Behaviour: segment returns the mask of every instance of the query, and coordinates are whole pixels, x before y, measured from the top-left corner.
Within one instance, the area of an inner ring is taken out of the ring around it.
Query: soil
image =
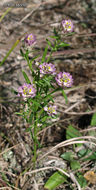
[[[62,20],[67,18],[72,20],[74,24],[74,30],[75,34],[67,38],[63,37],[64,41],[70,44],[70,47],[66,47],[62,52],[56,52],[53,59],[56,65],[58,72],[63,70],[72,74],[74,80],[74,84],[73,88],[64,90],[68,97],[68,104],[66,104],[64,98],[61,93],[55,93],[54,95],[55,103],[58,107],[60,114],[58,121],[55,121],[48,129],[44,129],[39,135],[39,139],[42,145],[41,149],[38,148],[38,156],[36,168],[37,169],[51,166],[57,168],[66,169],[69,174],[73,172],[67,162],[60,157],[63,152],[74,151],[73,145],[58,148],[50,153],[48,153],[51,149],[61,142],[66,141],[66,131],[71,124],[76,129],[84,136],[91,136],[96,137],[96,124],[90,131],[91,125],[91,120],[93,115],[96,111],[96,36],[96,4],[95,0],[53,0],[49,1],[37,0],[29,1],[31,0],[16,0],[16,4],[8,0],[0,0],[0,17],[9,7],[14,6],[3,19],[0,24],[0,63],[8,51],[10,49],[17,39],[24,38],[25,33],[34,33],[37,38],[36,49],[42,54],[43,51],[46,44],[46,38],[51,35],[55,26],[59,27]],[[12,91],[12,89],[17,90],[19,86],[24,83],[24,79],[22,75],[22,69],[26,71],[30,77],[30,73],[26,63],[20,54],[20,48],[22,43],[21,41],[0,68],[0,152],[0,189],[5,188],[5,189],[34,190],[44,190],[44,185],[48,179],[56,170],[49,169],[36,173],[35,178],[31,173],[33,169],[32,160],[32,153],[33,149],[31,137],[26,130],[28,126],[22,117],[18,117],[15,113],[20,111],[20,101]],[[96,159],[88,162],[80,162],[83,174],[87,171],[96,171]],[[73,182],[69,177],[68,183],[64,183],[55,189],[57,190],[64,190],[78,189],[75,182]],[[85,188],[81,188],[87,190],[96,190],[96,179],[94,184],[89,180]],[[89,141],[96,143],[95,141],[89,139]],[[32,53],[29,58],[32,58]],[[93,147],[90,149],[94,151]],[[77,170],[74,175],[76,175]],[[30,174],[25,173],[30,172]],[[78,146],[75,152],[76,153]]]

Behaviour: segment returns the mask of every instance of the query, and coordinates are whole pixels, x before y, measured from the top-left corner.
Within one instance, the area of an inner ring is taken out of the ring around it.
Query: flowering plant
[[[74,26],[72,21],[70,20],[63,20],[62,23],[62,25],[64,32],[73,32]]]
[[[26,44],[28,44],[30,46],[36,42],[36,36],[35,35],[31,33],[31,34],[26,35],[25,40],[24,40]]]
[[[39,145],[40,148],[40,144],[38,140],[38,136],[37,134],[40,130],[49,125],[52,118],[56,118],[60,115],[58,114],[56,105],[54,103],[54,98],[53,94],[57,91],[62,91],[64,97],[67,102],[67,97],[64,91],[64,88],[69,87],[71,87],[73,83],[73,79],[70,73],[63,72],[57,73],[55,64],[50,62],[53,52],[54,52],[63,47],[69,46],[70,45],[63,42],[62,43],[61,35],[54,28],[54,36],[50,36],[54,39],[54,44],[48,39],[46,39],[47,45],[41,58],[40,57],[38,62],[37,58],[41,56],[36,56],[31,59],[29,57],[30,50],[27,47],[25,50],[23,46],[20,51],[22,55],[27,62],[32,76],[32,82],[29,78],[25,71],[22,71],[24,77],[26,81],[23,85],[18,88],[18,96],[22,99],[23,103],[23,108],[20,114],[26,121],[29,125],[28,131],[29,131],[33,140],[34,145],[33,149],[33,153],[34,157],[33,156],[34,169],[36,165],[37,153],[37,149]],[[27,34],[24,41],[26,46],[32,46],[36,43],[36,38],[34,34]],[[63,20],[62,23],[64,31],[72,32],[73,28],[73,26],[72,21],[68,20],[69,21]],[[48,48],[50,48],[50,54],[48,54]],[[32,69],[34,65],[35,69]]]
[[[18,96],[22,96],[24,99],[25,100],[30,97],[34,97],[36,94],[36,90],[33,86],[33,85],[25,83],[23,85],[18,88]]]

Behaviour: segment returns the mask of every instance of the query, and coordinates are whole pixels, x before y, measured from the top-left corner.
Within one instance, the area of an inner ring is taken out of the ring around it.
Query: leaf
[[[50,36],[50,38],[56,39],[60,38],[57,36]]]
[[[79,150],[77,154],[79,158],[81,158],[88,155],[91,151],[92,150],[84,148],[80,150],[80,152]]]
[[[30,60],[30,64],[31,63],[41,55],[38,55],[34,57]]]
[[[1,62],[0,65],[1,66],[6,60],[11,53],[19,43],[20,41],[18,38],[11,48],[7,53]]]
[[[82,189],[83,188],[87,186],[87,181],[86,180],[81,173],[79,173],[78,171],[77,176],[76,178]]]
[[[26,72],[22,70],[23,75],[25,79],[28,84],[31,84],[31,82],[26,73],[24,73]]]
[[[48,42],[49,47],[52,47],[51,43],[48,38],[47,40],[46,38],[47,44]]]
[[[40,120],[43,122],[45,122],[46,121],[48,117],[46,116],[45,116]]]
[[[24,114],[17,112],[14,113],[17,115],[22,116]]]
[[[81,168],[80,163],[76,160],[72,160],[70,164],[72,170],[80,169]]]
[[[62,88],[62,93],[64,97],[66,105],[68,102],[67,95],[65,93],[63,89]]]
[[[76,129],[72,126],[71,125],[67,127],[69,128],[66,130],[66,139],[69,139],[79,137],[83,135]],[[78,146],[82,146],[82,144],[75,144]]]
[[[23,58],[25,55],[22,49],[20,49],[20,52]]]
[[[29,126],[31,127],[26,128],[25,132],[26,130],[26,132],[30,132],[30,129],[31,131],[34,126],[34,125]]]
[[[47,54],[48,48],[48,44],[45,48],[42,58],[41,62],[43,63],[45,60],[45,58]]]
[[[95,152],[88,157],[82,160],[85,161],[90,160],[88,161],[92,160],[96,160],[96,152]]]
[[[67,182],[67,176],[58,171],[59,172],[56,172],[49,178],[44,187],[46,190],[53,190],[60,185],[65,182]]]
[[[33,117],[33,113],[32,111],[29,117],[29,122],[31,125]]]
[[[96,126],[96,112],[95,112],[92,117],[91,122],[91,126]]]
[[[76,33],[74,32],[70,32],[69,34],[68,32],[66,36],[70,36]]]
[[[58,36],[58,31],[57,33],[56,28],[54,28],[54,32],[55,36]]]
[[[0,23],[2,21],[4,17],[9,13],[7,12],[11,12],[9,11],[14,7],[11,7],[7,9],[0,18]]]
[[[18,93],[15,89],[11,88],[11,92],[17,95]]]
[[[63,47],[67,47],[71,45],[69,44],[67,44],[63,42],[61,42],[58,46],[58,48]]]
[[[67,152],[63,154],[62,153],[61,158],[63,158],[65,160],[70,162],[73,158],[73,153],[71,152]]]
[[[39,109],[37,108],[42,108],[42,107],[39,102],[36,101],[38,100],[31,99],[32,103],[33,103],[32,106],[32,111],[34,112],[35,110],[35,112]]]
[[[78,130],[73,127],[74,126],[69,125],[67,130],[66,131],[66,139],[69,139],[79,137],[83,135],[78,131]]]

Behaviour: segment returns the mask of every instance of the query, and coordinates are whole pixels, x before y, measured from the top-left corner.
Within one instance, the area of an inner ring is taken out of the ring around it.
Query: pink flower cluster
[[[24,98],[25,101],[27,97],[28,98],[32,97],[32,99],[35,95],[36,97],[36,90],[33,86],[33,85],[25,83],[23,85],[18,88],[18,96],[20,96]]]
[[[32,34],[27,34],[24,41],[25,41],[26,44],[30,46],[36,42],[36,36],[35,35],[31,33]]]
[[[50,106],[45,106],[44,109],[46,111],[49,116],[53,116],[57,114],[56,108],[58,107],[54,105],[48,105]]]
[[[74,28],[73,22],[70,20],[63,20],[62,23],[62,25],[64,32],[72,32]]]
[[[44,61],[44,63],[39,65],[41,75],[42,74],[50,74],[55,75],[56,73],[56,69],[54,64],[50,63],[45,63]]]
[[[64,87],[71,87],[73,83],[73,79],[71,75],[70,74],[70,73],[65,72],[61,72],[58,74],[57,75],[55,78],[56,81],[59,86]]]
[[[57,74],[57,76],[56,74],[56,70],[55,65],[54,65],[51,63],[46,63],[40,64],[39,62],[38,66],[39,66],[41,76],[46,75],[44,74],[48,74],[56,75],[56,77],[55,75],[55,79],[57,83],[57,84],[63,88],[64,87],[71,87],[73,83],[73,79],[71,75],[70,74],[70,73],[65,72],[61,72]]]

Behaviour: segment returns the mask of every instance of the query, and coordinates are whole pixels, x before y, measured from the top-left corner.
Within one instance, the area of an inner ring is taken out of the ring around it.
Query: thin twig
[[[77,185],[78,189],[79,190],[81,190],[81,188],[73,173],[70,173],[70,177],[73,182]]]
[[[27,175],[28,175],[42,171],[46,170],[51,169],[57,170],[61,172],[68,177],[70,177],[70,175],[68,173],[61,169],[57,167],[45,167],[43,168],[38,169],[28,172],[24,173]]]
[[[96,108],[95,110],[87,112],[78,112],[80,113],[74,112],[68,112],[59,110],[59,112],[64,113],[70,115],[89,115],[96,112]]]
[[[79,131],[81,132],[85,132],[89,131],[96,130],[96,127],[90,127],[90,128],[82,130]]]
[[[18,146],[22,144],[20,143],[17,144],[7,149],[0,153],[0,156],[6,152],[7,152],[12,149],[17,147]]]
[[[56,145],[56,146],[53,147],[53,148],[51,148],[51,150],[45,154],[41,158],[38,159],[38,161],[44,158],[44,157],[46,157],[48,154],[52,153],[54,151],[57,149],[63,146],[72,145],[72,144],[81,143],[81,141],[78,141],[78,140],[80,140],[80,139],[82,140],[82,139],[88,139],[89,140],[89,139],[92,139],[96,141],[96,138],[92,136],[85,136],[85,137],[84,136],[81,136],[81,137],[76,137],[76,138],[74,138],[64,141]],[[89,141],[83,141],[82,143],[91,143]],[[92,142],[92,144],[94,144],[96,146],[96,144]],[[76,140],[77,140],[77,141]]]

